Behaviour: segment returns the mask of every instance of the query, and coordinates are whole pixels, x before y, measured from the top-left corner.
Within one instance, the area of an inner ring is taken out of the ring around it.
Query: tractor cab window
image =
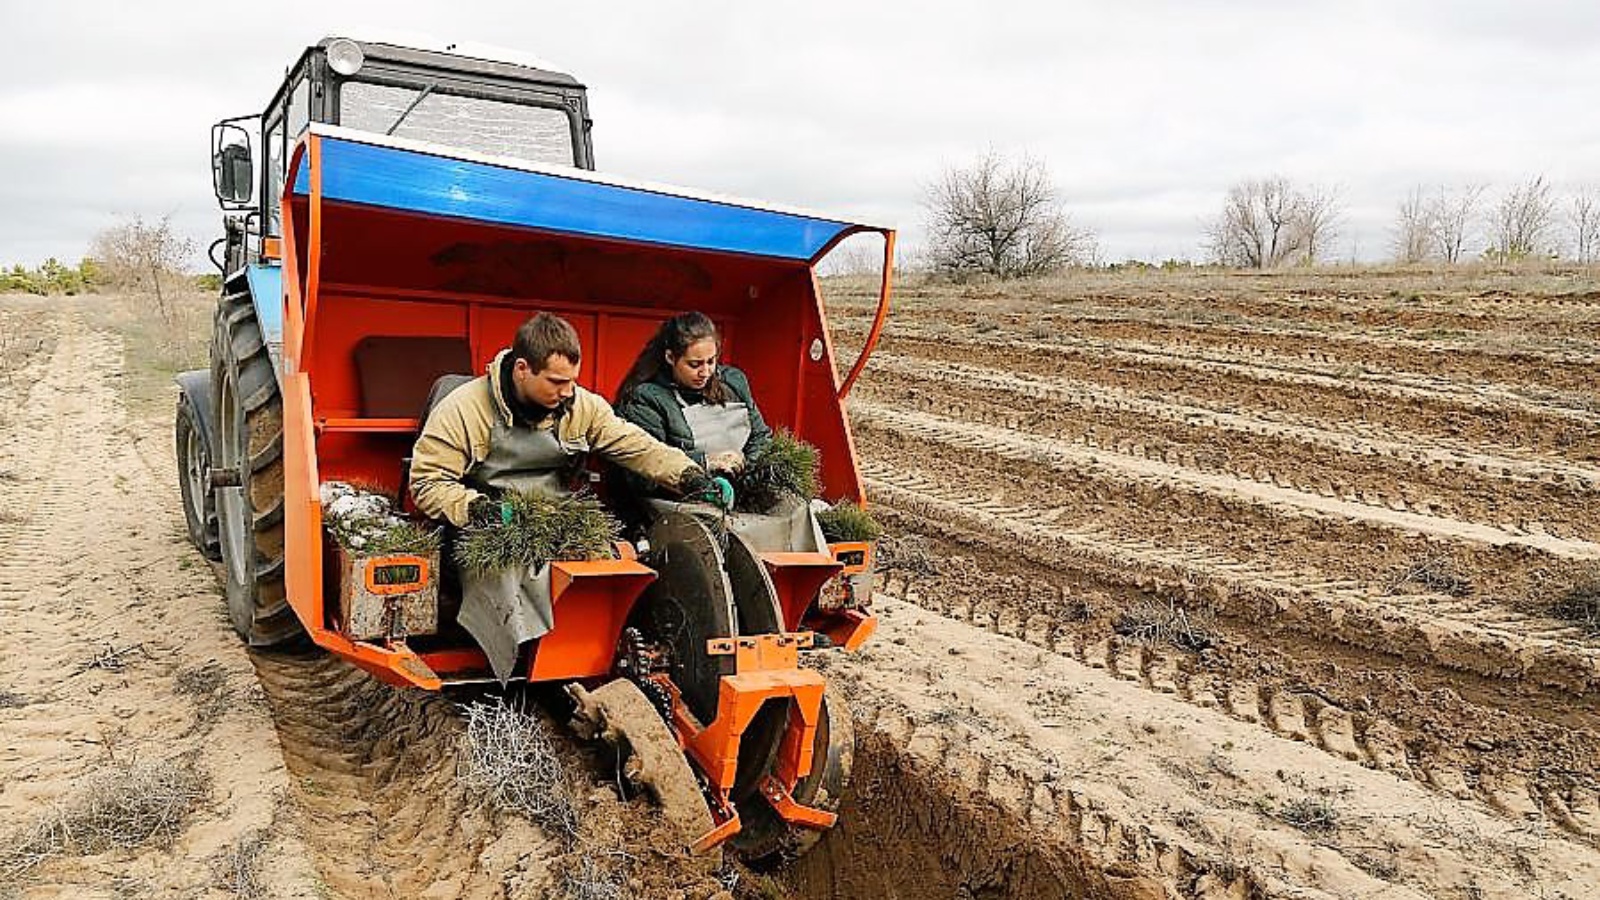
[[[285,120],[281,117],[268,125],[265,131],[265,185],[264,204],[266,211],[266,226],[263,234],[273,236],[282,235],[280,199],[282,192],[286,166]]]
[[[509,156],[530,161],[571,166],[575,164],[571,122],[565,110],[448,93],[426,88],[401,87],[361,82],[347,82],[341,88],[339,112],[341,126],[395,136],[438,143],[490,155]]]
[[[310,82],[302,77],[290,95],[288,111],[288,130],[287,135],[290,142],[294,142],[304,130],[310,122]]]

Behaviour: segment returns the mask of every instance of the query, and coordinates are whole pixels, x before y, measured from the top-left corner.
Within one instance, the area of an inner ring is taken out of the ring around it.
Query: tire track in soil
[[[1476,341],[1421,339],[1381,334],[1336,332],[1281,320],[1219,319],[1214,313],[1183,308],[1129,311],[1090,305],[1054,306],[1036,312],[991,314],[949,309],[920,309],[895,319],[897,325],[929,323],[966,328],[989,328],[1002,337],[1043,339],[1065,334],[1098,341],[1125,342],[1186,354],[1225,353],[1235,358],[1278,358],[1289,368],[1309,366],[1322,371],[1360,371],[1372,377],[1394,376],[1431,383],[1440,376],[1455,381],[1499,382],[1530,396],[1596,396],[1593,371],[1600,363],[1600,346],[1587,345],[1588,349],[1529,345],[1527,336],[1511,347],[1502,336]],[[868,323],[844,322],[862,329]]]
[[[556,840],[517,816],[495,816],[463,788],[456,779],[456,750],[464,726],[444,697],[389,687],[338,659],[308,652],[299,654],[250,654],[273,714],[303,828],[324,882],[340,897],[361,898],[415,897],[490,898],[502,896],[506,883],[546,881],[548,875],[540,863],[564,852]]]
[[[1519,679],[1578,696],[1600,690],[1600,649],[1566,625],[1439,594],[1379,594],[1360,579],[1326,579],[1300,569],[1242,560],[1216,548],[1131,536],[1125,531],[1096,527],[1062,528],[1058,513],[978,492],[940,472],[925,473],[904,461],[890,465],[872,460],[861,466],[872,502],[971,533],[993,535],[1000,549],[1047,567],[1087,563],[1136,587],[1198,599],[1228,615],[1250,620],[1271,615],[1275,623],[1365,649],[1495,679]]]
[[[0,814],[25,828],[52,808],[72,808],[95,778],[133,761],[157,762],[189,771],[208,786],[185,816],[170,845],[139,845],[81,857],[62,852],[4,886],[82,896],[196,896],[217,880],[209,864],[218,854],[264,833],[263,853],[275,863],[260,881],[276,896],[312,896],[305,848],[278,817],[282,770],[273,741],[247,740],[251,728],[269,727],[265,711],[239,683],[250,678],[243,661],[217,657],[229,638],[215,616],[195,616],[192,603],[216,601],[179,537],[176,502],[139,491],[149,466],[117,436],[127,427],[127,412],[112,385],[123,369],[118,338],[87,328],[68,303],[61,303],[46,322],[27,325],[40,350],[5,386],[4,406],[23,415],[0,423],[0,492],[5,520],[0,536],[0,687],[11,693],[0,720]],[[205,684],[215,708],[179,689],[185,675]]]
[[[879,789],[848,800],[844,812],[864,826],[853,833],[848,823],[828,836],[792,878],[812,897],[887,896],[884,884],[913,884],[906,896],[1226,897],[1472,896],[1477,897],[1578,896],[1600,859],[1595,848],[1555,835],[1530,836],[1522,823],[1383,771],[1330,761],[1326,754],[1177,698],[1156,695],[1103,671],[1001,635],[985,634],[914,605],[883,599],[880,639],[858,656],[829,657],[822,667],[854,705],[863,771]],[[1319,836],[1300,833],[1279,820],[1284,799],[1305,792],[1329,798],[1342,824]],[[896,838],[938,835],[939,854],[905,853]],[[935,811],[919,799],[929,787],[956,800]],[[1004,827],[989,824],[994,810],[1007,811]],[[959,603],[981,603],[980,594],[964,593]],[[972,853],[987,844],[1008,851]]]
[[[1563,649],[1508,633],[1440,622],[1424,610],[1407,610],[1353,591],[1275,580],[1211,557],[1177,559],[1153,546],[1108,545],[1102,536],[1067,533],[1019,512],[905,473],[868,471],[870,496],[894,529],[926,535],[947,553],[978,558],[937,583],[946,593],[920,586],[914,599],[926,607],[1076,658],[1162,693],[1178,694],[1202,706],[1214,706],[1342,757],[1425,781],[1452,796],[1477,796],[1499,809],[1515,812],[1542,808],[1561,826],[1592,841],[1600,836],[1600,788],[1591,761],[1600,755],[1600,718],[1583,698],[1600,680],[1600,652]],[[1193,655],[1144,647],[1111,634],[1114,613],[1091,620],[1090,609],[1125,610],[1140,596],[1218,612],[1217,630],[1230,638],[1217,651],[1242,656],[1243,678],[1196,664]],[[903,595],[912,579],[900,574],[890,584]],[[1519,676],[1555,687],[1543,690],[1509,680]],[[1265,647],[1278,654],[1270,666],[1260,663]],[[1549,667],[1555,656],[1567,656],[1567,664]],[[982,605],[955,597],[986,596]]]
[[[1544,406],[1525,401],[1503,402],[1464,393],[1443,394],[1430,389],[1354,382],[1340,377],[1280,372],[1257,366],[1138,354],[1111,346],[1077,347],[1033,341],[1002,343],[892,327],[878,345],[884,352],[942,363],[969,364],[975,358],[995,360],[1013,372],[1076,380],[1209,407],[1261,409],[1334,421],[1363,421],[1375,426],[1491,446],[1526,447],[1582,464],[1600,461],[1600,412]],[[859,341],[863,335],[845,332],[845,339]]]
[[[195,752],[218,787],[173,850],[49,862],[41,869],[49,884],[100,897],[111,864],[128,891],[151,896],[198,896],[216,879],[207,862],[222,841],[244,840],[252,827],[270,835],[261,870],[273,896],[493,898],[548,895],[584,854],[633,857],[640,871],[616,889],[650,900],[722,896],[716,879],[680,861],[645,801],[621,803],[585,776],[606,769],[592,751],[556,735],[568,771],[595,792],[579,798],[581,829],[575,848],[556,841],[517,815],[493,813],[457,781],[456,764],[463,721],[447,697],[389,688],[336,658],[317,654],[249,654],[233,635],[209,572],[183,536],[169,421],[130,422],[113,390],[120,355],[114,336],[88,330],[70,312],[51,319],[62,338],[49,359],[36,355],[17,379],[0,380],[31,391],[25,399],[2,395],[29,413],[23,427],[0,428],[0,508],[19,521],[0,529],[0,612],[13,626],[0,630],[0,688],[27,692],[20,713],[0,706],[0,811],[34,813],[38,803],[58,802],[115,738],[118,753],[158,759]],[[217,699],[231,707],[208,722],[170,687],[177,672],[216,668],[224,679]],[[101,673],[82,666],[104,643],[123,648],[124,662]],[[85,737],[76,707],[85,703],[100,717]],[[160,696],[129,694],[129,684],[150,689],[153,675]],[[107,522],[132,543],[102,539]],[[60,689],[86,685],[87,697]]]
[[[970,367],[934,367],[895,358],[863,380],[852,395],[852,405],[865,401],[906,410],[936,413],[962,421],[1002,427],[1107,453],[1146,457],[1204,473],[1272,485],[1383,509],[1488,523],[1515,533],[1540,533],[1589,540],[1600,539],[1600,470],[1587,470],[1594,480],[1579,480],[1536,464],[1525,469],[1516,461],[1478,457],[1475,463],[1443,453],[1427,454],[1405,445],[1384,446],[1338,434],[1172,404],[1107,396],[1093,390],[1075,390]]]
[[[1099,455],[1076,469],[1021,454],[998,456],[985,451],[998,429],[992,427],[943,429],[899,428],[893,422],[870,418],[858,409],[853,420],[857,447],[870,460],[893,460],[897,469],[1010,509],[1026,510],[1031,519],[1049,524],[1069,523],[1079,532],[1161,548],[1191,558],[1228,560],[1228,566],[1253,568],[1281,581],[1359,589],[1442,620],[1469,620],[1478,626],[1507,630],[1578,646],[1595,646],[1575,625],[1545,613],[1555,596],[1596,565],[1593,558],[1563,556],[1524,545],[1498,546],[1476,540],[1448,539],[1373,522],[1339,517],[1287,505],[1276,507],[1154,479],[1130,480],[1111,460]],[[1412,573],[1425,564],[1438,571],[1419,581]]]
[[[1018,413],[1040,413],[1033,401],[1041,401],[1058,414],[1065,407],[1162,423],[1273,439],[1289,445],[1319,448],[1354,457],[1378,457],[1421,468],[1423,475],[1441,479],[1451,475],[1489,487],[1502,480],[1520,490],[1538,484],[1564,489],[1583,500],[1600,493],[1600,467],[1572,463],[1559,457],[1375,427],[1359,420],[1336,421],[1273,411],[1237,412],[1235,404],[1209,405],[1185,402],[1181,397],[1156,397],[1086,381],[1027,374],[950,362],[939,362],[878,352],[860,384],[863,389],[918,382],[937,382],[942,390],[969,386],[1020,398]]]
[[[1452,797],[1475,799],[1515,817],[1537,810],[1584,841],[1600,844],[1600,780],[1584,763],[1600,755],[1600,718],[1584,714],[1569,697],[1548,701],[1557,708],[1535,712],[1527,698],[1499,683],[1481,691],[1461,691],[1461,678],[1453,673],[1428,673],[1389,657],[1330,645],[1316,637],[1283,633],[1272,625],[1230,617],[1199,621],[1209,645],[1199,652],[1118,635],[1118,616],[1141,602],[1172,603],[1194,617],[1212,610],[1201,601],[1171,588],[1130,586],[1078,565],[1048,568],[996,549],[1005,539],[992,541],[878,503],[880,514],[900,540],[917,540],[940,561],[937,572],[896,563],[892,550],[883,555],[883,593],[982,629],[1018,639],[1160,693],[1264,727],[1280,737],[1307,742],[1336,757],[1424,783]]]
[[[1436,333],[1482,335],[1488,340],[1519,342],[1530,333],[1547,334],[1563,340],[1600,342],[1600,306],[1593,293],[1540,296],[1526,293],[1524,284],[1516,283],[1519,292],[1430,290],[1415,294],[1416,300],[1400,299],[1396,292],[1332,291],[1317,287],[1300,290],[1234,278],[1174,285],[1136,281],[1099,289],[1093,284],[1015,285],[1002,291],[896,288],[896,313],[950,309],[954,300],[1009,304],[1011,310],[1071,311],[1085,308],[1127,315],[1181,316],[1193,321],[1282,322],[1292,326],[1318,322],[1335,334]],[[827,286],[829,304],[869,314],[876,302],[876,284],[844,282]]]
[[[977,413],[969,418],[957,418],[858,398],[850,405],[852,419],[873,428],[888,429],[950,447],[970,448],[1006,460],[1030,461],[1060,471],[1185,490],[1227,500],[1247,501],[1277,512],[1368,524],[1454,540],[1526,548],[1568,559],[1600,559],[1600,543],[1555,535],[1545,522],[1525,522],[1525,528],[1437,516],[1431,508],[1419,512],[1396,496],[1387,503],[1361,500],[1329,488],[1319,492],[1294,484],[1293,478],[1258,468],[1258,472],[1208,471],[1185,460],[1168,461],[1162,451],[1134,441],[1105,448],[1080,440],[1063,440],[1009,427],[1020,417],[1012,412],[995,412],[994,407],[929,402],[943,413]]]

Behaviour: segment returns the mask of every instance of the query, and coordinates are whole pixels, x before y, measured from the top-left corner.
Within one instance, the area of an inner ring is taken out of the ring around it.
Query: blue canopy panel
[[[251,296],[269,353],[274,369],[281,370],[281,357],[284,302],[281,265],[276,262],[250,263],[247,267],[247,275]]]
[[[325,199],[440,216],[602,238],[686,248],[812,262],[846,231],[860,227],[846,222],[646,186],[632,185],[574,170],[567,175],[552,167],[533,168],[518,161],[448,157],[407,146],[373,143],[385,138],[362,135],[359,140],[336,134],[337,129],[312,127],[321,133],[322,192]],[[302,159],[293,184],[294,194],[309,194],[309,168]]]

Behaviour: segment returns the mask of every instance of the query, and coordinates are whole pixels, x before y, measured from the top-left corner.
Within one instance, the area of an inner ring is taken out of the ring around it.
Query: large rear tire
[[[282,451],[282,403],[278,382],[247,286],[242,284],[224,295],[217,312],[212,353],[213,414],[217,429],[214,467],[232,473],[238,485],[214,489],[224,581],[230,618],[237,633],[253,647],[272,647],[298,643],[304,632],[286,598],[284,575],[284,485]]]

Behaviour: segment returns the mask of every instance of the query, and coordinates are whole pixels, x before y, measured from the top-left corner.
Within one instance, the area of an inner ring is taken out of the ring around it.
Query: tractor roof
[[[351,37],[368,57],[419,67],[499,76],[522,80],[533,79],[550,83],[582,87],[576,79],[548,60],[521,51],[473,42],[447,40],[413,32],[395,31],[391,33],[379,29],[360,38]],[[324,48],[342,36],[328,36],[316,45]]]
[[[889,233],[891,229],[825,214],[590,172],[580,169],[477,154],[450,147],[316,124],[309,131],[320,138],[321,193],[326,200],[449,218],[613,240],[814,263],[846,235],[862,231]],[[310,194],[310,167],[302,154],[297,161],[290,188],[297,195]]]

